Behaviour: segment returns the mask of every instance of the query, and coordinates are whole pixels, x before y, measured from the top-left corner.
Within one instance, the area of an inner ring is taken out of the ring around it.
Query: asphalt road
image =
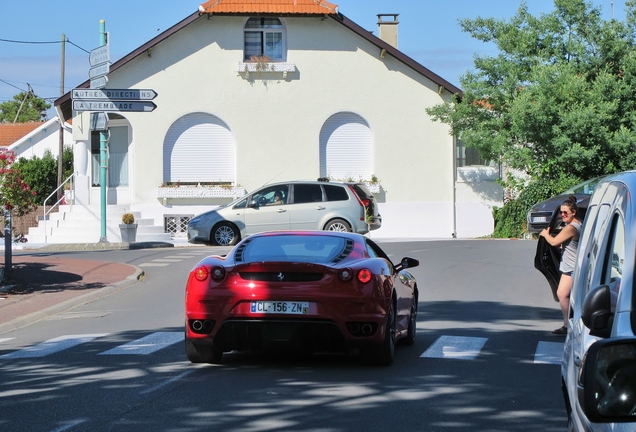
[[[314,356],[308,359],[294,359],[284,355],[229,354],[222,365],[191,365],[185,357],[183,346],[183,291],[188,271],[206,254],[224,252],[227,248],[160,249],[83,252],[77,257],[135,264],[145,270],[146,278],[129,288],[18,330],[0,335],[0,430],[23,431],[332,431],[563,431],[567,423],[560,387],[558,358],[563,339],[549,334],[559,323],[560,313],[545,280],[532,266],[536,241],[457,240],[423,242],[380,243],[395,262],[406,255],[419,259],[422,265],[412,270],[421,291],[416,344],[410,347],[398,347],[392,367],[366,367],[356,357]]]

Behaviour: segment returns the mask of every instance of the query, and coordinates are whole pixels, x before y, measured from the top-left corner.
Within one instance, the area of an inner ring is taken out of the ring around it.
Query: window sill
[[[282,73],[284,78],[286,78],[288,72],[296,72],[296,67],[294,63],[280,62],[266,62],[262,63],[256,62],[238,62],[238,72],[244,74],[247,80],[249,77],[250,73],[256,73],[260,75],[262,73]]]
[[[247,194],[246,190],[242,187],[207,187],[203,186],[193,187],[187,187],[181,186],[179,187],[161,187],[157,188],[157,198],[170,199],[189,199],[226,198],[237,198]]]

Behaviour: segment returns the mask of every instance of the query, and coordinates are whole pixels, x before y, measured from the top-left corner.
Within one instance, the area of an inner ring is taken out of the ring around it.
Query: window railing
[[[282,73],[284,78],[286,78],[288,72],[296,72],[296,67],[294,63],[282,62],[265,62],[247,61],[247,62],[238,62],[238,73],[245,73],[245,79],[249,78],[250,73]]]

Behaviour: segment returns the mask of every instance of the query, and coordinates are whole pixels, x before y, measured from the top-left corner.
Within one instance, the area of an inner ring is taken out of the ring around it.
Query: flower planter
[[[132,243],[136,242],[136,235],[138,224],[121,224],[119,225],[121,236],[121,241],[124,243]]]

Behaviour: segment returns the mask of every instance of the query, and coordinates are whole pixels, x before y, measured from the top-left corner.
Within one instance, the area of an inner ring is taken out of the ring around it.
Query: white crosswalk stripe
[[[560,342],[550,342],[538,341],[537,348],[535,353],[534,364],[555,364],[559,365],[561,362],[564,347],[564,343]]]
[[[67,335],[54,338],[33,346],[7,354],[0,356],[0,358],[8,358],[13,359],[43,357],[93,340],[100,337],[106,336],[108,334],[87,334],[83,335]]]
[[[441,336],[419,357],[430,358],[461,359],[466,360],[473,360],[477,357],[487,340],[487,338],[473,337],[445,336]]]
[[[481,337],[470,337],[442,335],[421,354],[419,358],[429,358],[473,360],[478,358],[484,346],[489,339]],[[98,355],[148,355],[184,341],[184,334],[181,330],[177,332],[154,332],[140,338],[98,353]],[[43,357],[83,344],[108,335],[108,333],[101,334],[67,335],[54,338],[38,344],[1,355],[0,360]],[[563,342],[556,342],[538,341],[534,355],[534,364],[541,364],[560,365],[563,347]],[[0,343],[6,343],[16,338],[0,338]]]
[[[151,262],[147,263],[141,263],[137,265],[140,267],[164,267],[169,265],[172,263],[160,263]]]
[[[98,354],[101,355],[141,355],[149,354],[184,340],[184,332],[156,332],[142,338],[117,347]]]

